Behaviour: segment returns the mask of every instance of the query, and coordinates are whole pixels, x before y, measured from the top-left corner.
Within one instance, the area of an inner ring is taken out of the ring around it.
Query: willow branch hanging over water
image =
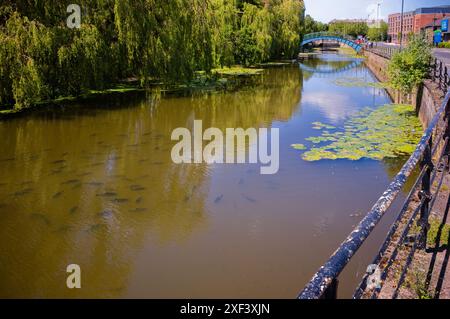
[[[69,29],[65,23],[68,16],[66,4],[59,1],[29,0],[4,0],[0,6],[0,105],[13,105],[18,109],[41,102],[67,96],[76,96],[91,90],[101,90],[110,88],[123,79],[137,79],[142,87],[147,86],[149,81],[154,80],[176,83],[185,83],[193,79],[197,71],[204,71],[209,75],[212,69],[239,64],[246,66],[258,64],[273,59],[291,58],[295,55],[303,28],[304,5],[302,0],[256,0],[252,1],[236,0],[81,0],[76,2],[82,9],[81,25],[79,29]]]

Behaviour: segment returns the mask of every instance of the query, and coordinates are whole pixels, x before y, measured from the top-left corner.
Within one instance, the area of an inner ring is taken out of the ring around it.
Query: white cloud
[[[311,107],[321,112],[330,122],[330,124],[336,124],[358,111],[358,107],[353,103],[350,97],[342,94],[327,92],[323,92],[317,91],[315,92],[309,92],[305,93],[302,97],[302,102],[304,106],[308,104],[310,108]]]

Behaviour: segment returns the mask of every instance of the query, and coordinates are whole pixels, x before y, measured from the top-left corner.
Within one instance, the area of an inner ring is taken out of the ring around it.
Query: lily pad
[[[297,150],[305,150],[308,148],[303,144],[293,144],[290,146]]]
[[[357,160],[364,158],[376,160],[381,160],[385,158],[394,158],[403,155],[409,155],[414,151],[422,135],[423,130],[419,120],[415,114],[414,109],[411,105],[388,104],[375,109],[365,109],[347,120],[342,127],[333,133],[325,131],[319,136],[305,139],[315,144],[326,143],[322,146],[314,146],[308,151],[303,154],[302,158],[307,161],[316,161],[325,159],[332,160],[340,159]],[[316,122],[312,125],[319,127],[323,123]]]
[[[331,130],[337,128],[331,125],[327,124],[326,124],[319,122],[313,122],[312,125],[313,125],[313,129],[320,130],[324,129]]]

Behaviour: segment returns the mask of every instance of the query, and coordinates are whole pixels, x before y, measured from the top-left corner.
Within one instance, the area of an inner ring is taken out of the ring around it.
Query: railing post
[[[421,183],[421,191],[419,192],[419,196],[422,201],[423,197],[423,203],[421,207],[420,213],[419,224],[421,228],[419,236],[420,236],[420,240],[418,243],[418,249],[425,249],[427,241],[427,234],[429,226],[428,224],[429,212],[429,204],[431,200],[431,175],[434,168],[434,165],[432,161],[433,137],[431,136],[426,147],[421,164],[421,168],[427,167]]]
[[[432,81],[434,81],[435,77],[436,59],[434,58],[431,59],[430,72],[430,76]]]
[[[436,80],[438,73],[438,62],[437,58],[434,59],[433,76],[433,81],[437,81]]]
[[[338,279],[334,278],[331,283],[326,289],[320,299],[337,299],[338,283],[339,285]]]
[[[445,153],[447,157],[447,166],[450,173],[450,102],[449,100],[446,106],[444,119],[446,127],[445,133],[444,136],[444,141],[447,137],[449,140],[449,141],[446,148]],[[450,84],[448,88],[450,91]]]
[[[448,70],[447,66],[445,66],[444,71],[444,96],[447,91],[448,91],[449,87],[449,77]]]

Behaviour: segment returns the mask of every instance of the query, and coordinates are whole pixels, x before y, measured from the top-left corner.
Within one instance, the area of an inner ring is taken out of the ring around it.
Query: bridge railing
[[[318,32],[314,33],[306,34],[303,39],[303,40],[307,40],[315,38],[328,37],[339,37],[344,39],[353,41],[354,39],[347,35],[337,32]]]
[[[368,293],[371,298],[376,298],[381,289],[390,268],[398,254],[399,249],[405,242],[413,223],[417,223],[420,229],[407,256],[406,262],[402,269],[400,277],[392,297],[396,299],[399,288],[403,283],[416,249],[423,248],[426,243],[428,219],[443,181],[442,176],[434,193],[431,188],[437,177],[437,171],[448,168],[448,164],[450,152],[449,142],[450,134],[450,90],[420,141],[416,149],[386,190],[368,213],[323,266],[317,272],[299,295],[298,299],[328,299],[337,298],[338,286],[338,277],[364,242],[375,228],[405,185],[408,178],[418,165],[420,169],[420,174],[405,201],[397,219],[391,227],[384,242],[380,248],[371,265],[375,265],[381,269],[381,285]],[[354,298],[367,297],[368,274],[366,274],[355,291]],[[411,204],[417,195],[420,203],[411,211]],[[433,158],[437,158],[436,166],[433,162]],[[388,260],[385,254],[390,251]],[[406,218],[407,224],[402,223]],[[444,125],[437,125],[443,121]],[[393,236],[399,233],[399,236]]]
[[[371,45],[367,45],[365,46],[365,50],[366,50],[382,57],[389,59],[391,59],[393,55],[401,51],[400,48],[396,47],[386,46],[380,46],[376,44]]]

